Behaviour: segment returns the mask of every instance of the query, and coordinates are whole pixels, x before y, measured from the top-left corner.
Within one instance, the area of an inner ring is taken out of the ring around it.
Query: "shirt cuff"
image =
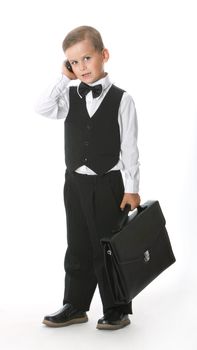
[[[51,95],[58,93],[56,92],[60,92],[62,93],[65,89],[66,88],[67,88],[71,80],[66,76],[63,74],[62,73],[60,77],[59,77],[57,82],[53,88],[51,92]]]
[[[125,171],[124,174],[124,192],[127,193],[139,193],[139,181],[140,179],[139,168],[134,175],[130,174],[129,171]]]

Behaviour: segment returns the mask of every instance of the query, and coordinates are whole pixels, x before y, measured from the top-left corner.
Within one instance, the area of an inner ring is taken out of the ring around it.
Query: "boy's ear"
[[[108,60],[109,58],[109,53],[108,49],[104,48],[102,53],[103,55],[103,59],[105,64]]]

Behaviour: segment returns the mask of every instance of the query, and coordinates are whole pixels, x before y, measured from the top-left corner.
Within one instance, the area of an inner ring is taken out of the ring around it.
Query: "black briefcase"
[[[148,201],[140,206],[129,215],[128,214],[131,209],[130,205],[126,205],[125,209],[120,215],[120,219],[117,225],[113,230],[114,235],[110,238],[104,238],[100,240],[104,251],[104,260],[108,278],[115,304],[124,304],[129,302],[157,277],[163,271],[176,261],[165,225],[166,223],[165,219],[158,201]]]

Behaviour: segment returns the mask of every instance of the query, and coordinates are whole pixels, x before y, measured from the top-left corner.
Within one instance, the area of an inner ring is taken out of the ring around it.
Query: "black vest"
[[[77,87],[70,87],[69,95],[70,101],[70,108],[64,123],[65,156],[66,167],[70,171],[76,170],[80,166],[85,165],[91,169],[96,173],[100,175],[105,173],[116,165],[119,159],[120,147],[120,134],[118,120],[118,112],[122,96],[124,91],[113,85],[112,85],[98,108],[92,117],[90,117],[87,111],[85,98],[80,98],[77,92]]]

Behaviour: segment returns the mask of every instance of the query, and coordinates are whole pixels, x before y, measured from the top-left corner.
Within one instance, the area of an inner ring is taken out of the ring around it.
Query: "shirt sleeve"
[[[48,87],[41,95],[36,102],[34,108],[36,113],[52,119],[61,119],[66,118],[69,108],[69,88],[68,86],[71,80],[68,78],[63,74],[61,74],[61,76],[57,79],[56,83]]]
[[[139,168],[140,163],[139,162],[139,152],[137,144],[138,132],[138,128],[137,115],[135,106],[134,102],[132,98],[129,94],[125,93],[124,92],[121,102],[119,110],[119,116],[120,134],[121,146],[120,155],[123,166],[123,170],[125,177],[124,181],[125,193],[139,193],[139,181],[140,177]]]

